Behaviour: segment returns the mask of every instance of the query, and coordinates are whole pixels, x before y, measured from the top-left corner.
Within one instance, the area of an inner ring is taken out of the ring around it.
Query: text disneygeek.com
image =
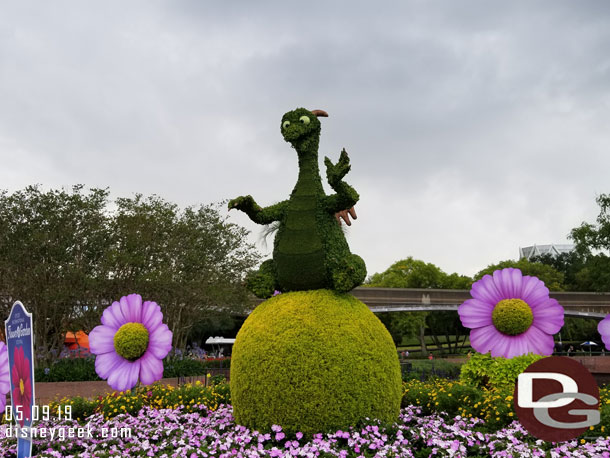
[[[122,428],[104,428],[94,429],[88,424],[81,427],[66,427],[62,426],[50,427],[42,427],[20,428],[13,426],[7,428],[4,432],[4,436],[24,439],[49,438],[52,440],[57,439],[59,440],[81,438],[128,438],[132,436],[131,428],[124,427]]]

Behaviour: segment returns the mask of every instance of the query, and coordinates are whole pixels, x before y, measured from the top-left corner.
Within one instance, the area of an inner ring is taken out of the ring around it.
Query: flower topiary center
[[[492,313],[492,321],[496,329],[501,332],[508,335],[513,336],[521,334],[528,330],[533,321],[533,314],[529,305],[521,299],[504,299],[497,303]]]
[[[141,357],[147,350],[149,341],[149,332],[143,324],[131,322],[121,326],[114,336],[114,346],[117,354],[130,361],[134,361]]]

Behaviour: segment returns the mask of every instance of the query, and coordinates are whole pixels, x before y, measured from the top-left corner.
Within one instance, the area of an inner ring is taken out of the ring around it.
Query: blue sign
[[[32,424],[34,401],[34,377],[33,324],[32,315],[28,313],[21,302],[17,301],[13,305],[9,317],[5,322],[5,327],[9,361],[12,411],[12,415],[18,426],[18,451],[17,458],[26,458],[31,457],[32,442],[29,431]]]

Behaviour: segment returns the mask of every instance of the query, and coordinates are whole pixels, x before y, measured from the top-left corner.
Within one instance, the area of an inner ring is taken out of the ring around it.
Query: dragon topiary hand
[[[343,149],[338,160],[337,164],[333,165],[329,158],[326,156],[324,162],[326,166],[326,172],[328,183],[334,188],[336,187],[346,174],[350,171],[351,167],[349,159],[347,152]]]
[[[236,198],[229,201],[228,206],[229,210],[233,209],[237,209],[243,211],[248,214],[254,211],[260,211],[261,209],[256,203],[251,195],[241,196]]]

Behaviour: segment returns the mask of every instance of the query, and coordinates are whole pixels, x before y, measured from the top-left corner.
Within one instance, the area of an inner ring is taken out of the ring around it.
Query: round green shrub
[[[272,425],[281,425],[285,431],[306,433],[330,432],[356,425],[367,417],[393,423],[398,417],[402,393],[400,367],[395,346],[389,333],[376,316],[361,302],[352,296],[328,290],[290,292],[275,296],[260,304],[247,319],[238,334],[232,351],[230,389],[236,422],[253,429],[268,431]]]

